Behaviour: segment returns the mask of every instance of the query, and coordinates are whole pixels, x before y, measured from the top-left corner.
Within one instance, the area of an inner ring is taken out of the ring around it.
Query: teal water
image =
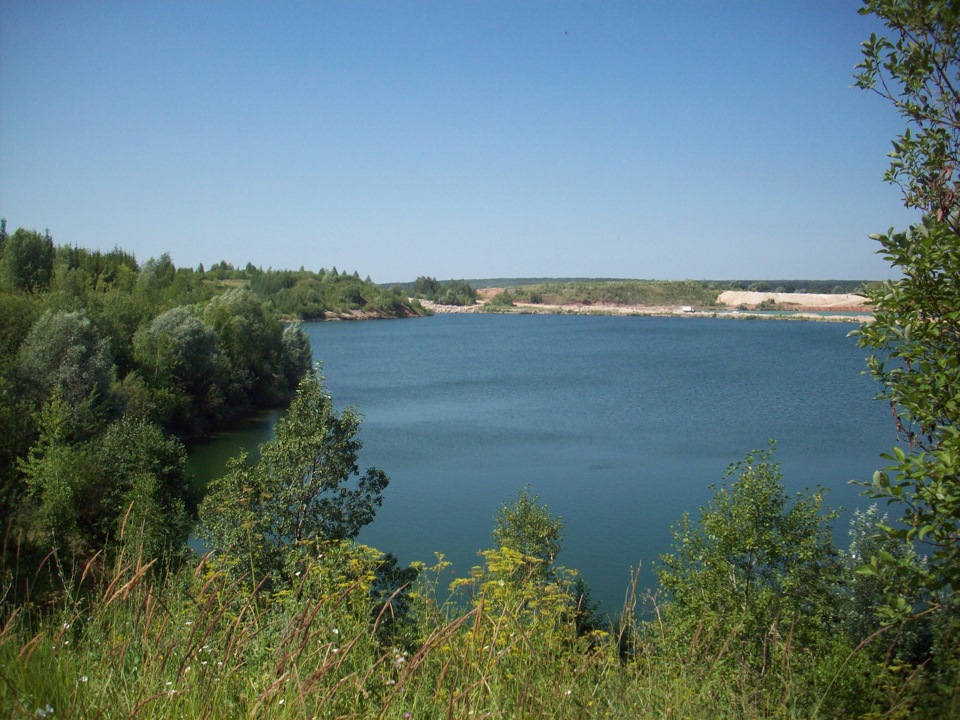
[[[721,320],[688,318],[510,315],[442,315],[398,322],[313,323],[305,326],[337,406],[356,405],[363,413],[361,467],[378,466],[392,478],[376,521],[362,532],[360,540],[398,555],[402,562],[430,561],[441,551],[462,575],[478,562],[477,550],[491,546],[492,515],[525,484],[567,522],[561,564],[579,568],[606,612],[618,611],[633,567],[641,567],[640,586],[654,587],[657,556],[670,548],[670,524],[705,502],[727,466],[774,437],[789,490],[820,484],[830,489],[827,502],[847,509],[866,504],[849,479],[867,480],[895,439],[887,408],[873,398],[878,388],[863,372],[863,353],[847,335],[848,324]],[[270,416],[242,439],[248,445],[270,438]],[[234,450],[241,440],[225,436],[198,451]],[[837,525],[837,541],[845,540],[846,527]]]

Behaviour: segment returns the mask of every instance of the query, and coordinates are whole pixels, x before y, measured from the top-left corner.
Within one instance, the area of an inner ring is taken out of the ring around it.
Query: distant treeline
[[[418,299],[425,299],[439,304],[460,306],[473,305],[477,300],[477,293],[474,287],[466,281],[460,280],[438,281],[435,277],[421,276],[411,283],[392,284],[391,289],[394,293],[411,296]]]
[[[396,295],[408,295],[446,305],[472,305],[476,303],[479,289],[504,288],[504,292],[487,301],[487,307],[499,307],[519,302],[538,304],[606,304],[664,306],[672,305],[715,306],[720,293],[727,290],[745,290],[762,292],[843,294],[862,292],[876,282],[863,280],[673,280],[587,278],[511,278],[439,281],[432,277],[420,276],[413,283],[395,284],[390,289]]]
[[[696,280],[674,281],[648,279],[612,278],[588,278],[584,277],[566,278],[542,278],[503,278],[469,279],[458,281],[468,283],[473,289],[498,288],[509,288],[548,284],[611,283],[653,283],[692,282],[718,291],[729,290],[752,290],[767,292],[848,293],[856,292],[867,286],[875,284],[878,280],[811,280],[807,279],[777,280],[758,280],[754,279],[734,280]],[[406,283],[399,287],[412,287],[412,283]]]
[[[202,265],[195,271],[205,279],[223,283],[247,285],[251,291],[285,317],[306,320],[315,320],[359,314],[369,317],[409,317],[427,314],[417,302],[411,302],[399,287],[384,287],[373,283],[369,277],[362,280],[358,272],[341,272],[335,267],[329,270],[322,268],[317,271],[306,270],[302,267],[298,270],[264,270],[249,263],[241,270],[222,260],[205,272]]]
[[[748,290],[767,292],[847,293],[862,290],[864,281],[743,281],[725,282],[687,280],[679,281],[651,280],[549,280],[531,284],[512,284],[493,300],[503,301],[507,295],[510,303],[515,301],[538,304],[597,304],[656,306],[689,305],[699,307],[717,306],[719,294],[726,290]]]
[[[718,290],[704,283],[693,281],[618,280],[614,281],[550,281],[529,285],[511,287],[509,293],[514,301],[550,304],[595,303],[629,305],[646,305],[650,306],[683,305],[711,306],[717,303]]]
[[[880,282],[876,280],[735,280],[733,281],[715,281],[710,284],[723,290],[742,290],[764,292],[812,293],[842,294],[862,292],[866,288]]]

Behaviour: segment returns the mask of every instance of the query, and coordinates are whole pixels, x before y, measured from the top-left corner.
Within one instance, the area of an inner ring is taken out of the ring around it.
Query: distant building
[[[689,313],[694,312],[694,308],[693,307],[688,305],[685,305],[681,307],[681,311],[685,313]]]

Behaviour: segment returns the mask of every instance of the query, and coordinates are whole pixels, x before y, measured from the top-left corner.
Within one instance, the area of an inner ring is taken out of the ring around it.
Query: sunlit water
[[[565,549],[558,562],[580,569],[606,612],[619,610],[632,568],[641,567],[640,586],[654,586],[658,554],[670,550],[670,525],[686,511],[696,514],[729,464],[776,438],[788,490],[818,485],[828,487],[827,503],[848,508],[834,535],[844,543],[850,509],[867,504],[848,480],[868,480],[895,439],[887,408],[873,398],[878,388],[864,373],[864,354],[847,335],[854,324],[677,318],[510,315],[444,315],[416,320],[309,324],[305,326],[337,406],[355,404],[363,413],[361,467],[378,466],[392,478],[376,521],[362,532],[359,540],[398,555],[402,561],[433,561],[435,552],[443,552],[462,576],[478,561],[477,550],[491,546],[492,518],[500,504],[526,485],[565,520]],[[215,474],[229,453],[269,438],[276,412],[191,451],[197,474]]]

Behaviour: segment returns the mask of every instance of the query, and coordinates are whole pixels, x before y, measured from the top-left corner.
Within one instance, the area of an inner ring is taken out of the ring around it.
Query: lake
[[[729,464],[774,439],[789,491],[821,485],[829,489],[827,503],[847,509],[836,528],[837,541],[846,544],[846,523],[853,508],[867,504],[848,480],[868,480],[896,439],[888,407],[873,398],[880,387],[864,374],[864,354],[847,335],[856,325],[844,323],[694,318],[463,314],[397,321],[314,323],[304,325],[337,406],[356,405],[363,415],[361,467],[378,466],[392,478],[376,521],[362,532],[359,540],[398,555],[402,563],[418,560],[431,564],[440,551],[462,576],[478,561],[477,551],[491,546],[492,519],[499,506],[526,486],[565,521],[565,548],[557,562],[580,570],[605,612],[618,612],[633,568],[640,567],[640,587],[654,587],[657,557],[670,549],[670,525],[685,512],[695,515]],[[229,454],[269,438],[277,412],[256,417],[243,428],[191,449],[191,467],[200,475],[216,474]]]

